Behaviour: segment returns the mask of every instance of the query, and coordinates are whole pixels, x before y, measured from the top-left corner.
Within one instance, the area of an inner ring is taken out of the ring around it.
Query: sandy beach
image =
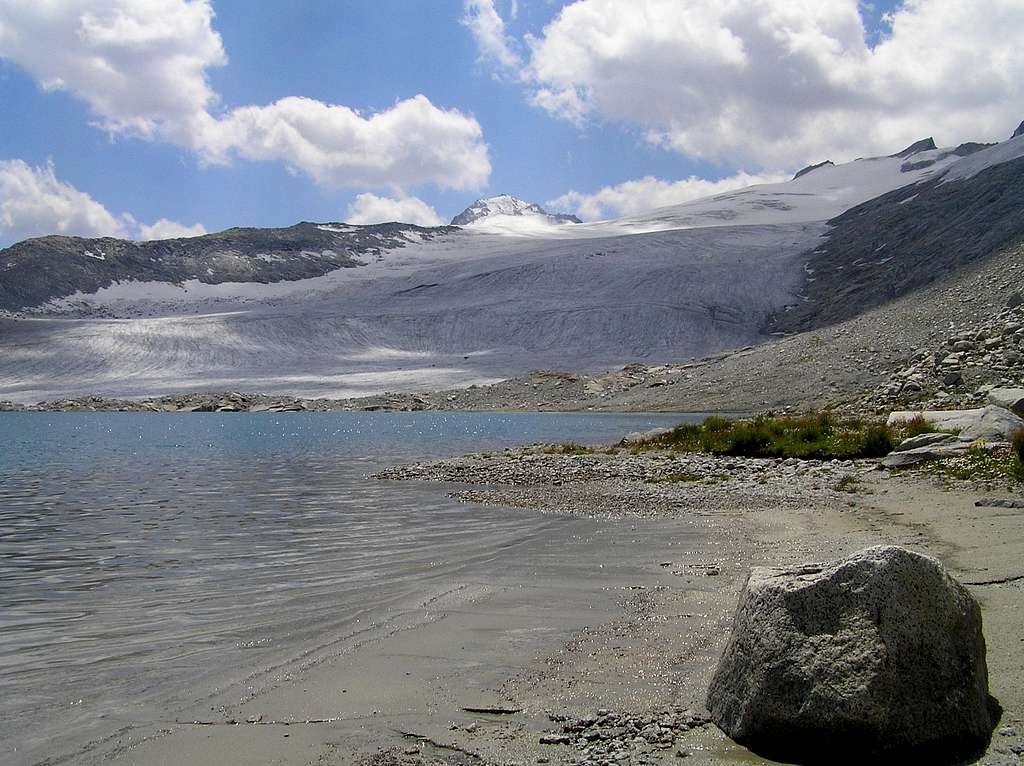
[[[201,709],[180,712],[175,720],[137,723],[92,752],[115,763],[324,764],[554,764],[769,763],[729,740],[707,720],[704,700],[709,678],[724,644],[739,591],[751,566],[827,560],[879,543],[899,544],[939,558],[982,602],[991,691],[1004,711],[982,764],[1017,764],[1024,744],[1024,667],[1020,611],[1024,594],[1024,508],[974,504],[981,498],[1014,498],[1001,488],[875,470],[873,462],[824,463],[643,454],[563,455],[519,450],[388,470],[381,480],[437,481],[437,491],[519,512],[563,514],[567,533],[513,573],[498,573],[488,582],[463,582],[387,622],[220,693]]]

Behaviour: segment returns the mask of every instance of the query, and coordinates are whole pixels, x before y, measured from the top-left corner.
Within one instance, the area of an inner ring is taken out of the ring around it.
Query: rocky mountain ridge
[[[147,241],[137,241],[109,238],[85,238],[53,235],[25,240],[0,251],[0,310],[16,312],[80,293],[89,294],[118,282],[154,282],[180,284],[192,280],[202,284],[245,283],[265,284],[318,277],[341,268],[356,268],[387,250],[404,247],[411,242],[428,241],[453,230],[449,227],[425,228],[409,224],[390,223],[366,226],[304,222],[285,228],[235,228],[196,237]]]

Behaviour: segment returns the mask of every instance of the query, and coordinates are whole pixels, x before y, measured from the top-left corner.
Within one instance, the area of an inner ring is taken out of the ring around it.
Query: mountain
[[[509,195],[499,195],[494,197],[479,199],[453,218],[450,224],[456,226],[479,226],[483,224],[489,225],[503,219],[506,224],[510,218],[514,222],[528,222],[534,224],[558,225],[569,223],[579,224],[581,219],[569,214],[552,214],[547,212],[536,203],[529,203]]]
[[[12,311],[38,306],[79,293],[89,295],[120,282],[183,284],[190,281],[211,285],[226,283],[271,283],[319,277],[338,269],[358,267],[388,251],[441,235],[447,228],[426,229],[412,225],[391,223],[367,226],[334,223],[318,224],[304,222],[287,228],[272,229],[238,228],[196,237],[138,242],[111,238],[88,239],[64,236],[49,236],[27,240],[0,251],[0,310]]]
[[[226,389],[319,396],[462,386],[507,378],[538,368],[601,370],[635,361],[677,361],[763,343],[774,333],[792,333],[829,325],[920,289],[946,274],[977,264],[1024,237],[1024,135],[995,145],[967,144],[941,149],[928,139],[894,155],[813,167],[789,182],[751,187],[611,221],[566,225],[550,223],[527,203],[501,197],[477,220],[461,227],[367,226],[304,223],[284,229],[235,229],[202,237],[148,243],[54,237],[27,240],[0,253],[0,399],[27,401],[83,394],[130,396]],[[487,228],[488,220],[531,224]]]

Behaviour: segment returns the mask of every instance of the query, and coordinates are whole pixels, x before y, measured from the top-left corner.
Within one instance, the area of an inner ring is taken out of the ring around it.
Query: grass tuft
[[[834,490],[837,491],[851,493],[859,493],[863,491],[860,478],[853,475],[844,475],[834,486]]]

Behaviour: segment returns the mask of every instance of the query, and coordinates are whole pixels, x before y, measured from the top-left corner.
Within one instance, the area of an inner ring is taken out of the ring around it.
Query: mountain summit
[[[473,225],[485,219],[501,216],[522,217],[533,219],[538,222],[552,224],[581,223],[580,219],[570,214],[553,214],[546,211],[537,204],[527,202],[509,195],[499,195],[494,197],[480,199],[476,201],[452,219],[451,225],[462,226]]]

